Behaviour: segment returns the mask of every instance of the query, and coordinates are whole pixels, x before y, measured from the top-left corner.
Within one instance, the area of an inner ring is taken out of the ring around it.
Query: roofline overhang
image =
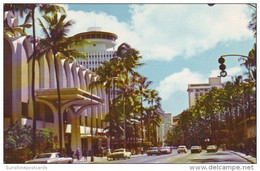
[[[103,101],[100,97],[90,93],[86,91],[79,88],[61,88],[60,90],[61,100],[91,100],[95,103],[103,103]],[[54,100],[54,101],[58,99],[57,91],[56,87],[55,89],[40,89],[35,91],[36,93],[36,97],[37,99]]]

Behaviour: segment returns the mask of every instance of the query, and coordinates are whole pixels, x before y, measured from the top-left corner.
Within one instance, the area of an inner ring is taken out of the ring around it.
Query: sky
[[[109,4],[61,4],[66,10],[68,20],[71,19],[76,23],[70,29],[69,36],[82,32],[86,32],[88,27],[96,26],[101,27],[105,31],[112,32],[118,35],[117,46],[124,42],[129,44],[133,48],[137,49],[143,58],[141,62],[146,64],[137,70],[154,83],[149,87],[158,90],[159,95],[162,99],[162,108],[165,112],[170,113],[174,116],[179,114],[184,110],[188,108],[188,94],[187,92],[188,84],[201,83],[208,83],[208,77],[215,77],[219,75],[219,68],[218,59],[221,55],[228,54],[236,54],[247,55],[256,40],[253,35],[252,31],[248,29],[248,24],[251,18],[252,10],[245,4],[216,4],[211,7],[206,4]],[[245,69],[241,67],[237,57],[227,57],[226,62],[228,76],[221,80],[224,82],[230,80],[237,75],[243,75]],[[37,36],[42,37],[41,30],[37,27]]]

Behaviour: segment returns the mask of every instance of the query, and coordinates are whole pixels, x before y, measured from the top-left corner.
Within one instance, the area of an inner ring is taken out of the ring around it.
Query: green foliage
[[[198,144],[202,145],[205,144],[205,139],[210,139],[210,143],[221,144],[221,143],[230,144],[238,144],[245,140],[241,136],[245,137],[245,129],[243,121],[247,120],[254,119],[256,115],[256,86],[255,82],[247,82],[247,80],[242,80],[242,76],[237,76],[234,82],[227,82],[223,88],[213,88],[207,93],[196,101],[195,105],[187,110],[183,111],[180,115],[180,119],[177,126],[170,131],[167,135],[167,143],[176,145],[180,144],[185,144],[189,146]]]
[[[32,140],[31,136],[32,132],[32,131],[31,127],[21,125],[21,124],[17,122],[12,126],[11,126],[6,130],[4,132],[4,143],[5,149],[15,149],[28,147],[31,144]]]
[[[32,154],[32,130],[31,126],[21,125],[21,123],[17,122],[15,124],[11,125],[8,129],[4,131],[4,150],[5,154],[4,155],[6,164],[7,163],[22,163],[27,160],[33,157]],[[36,136],[36,145],[37,149],[36,149],[38,153],[45,152],[49,152],[53,146],[53,133],[50,129],[46,128],[42,128],[42,129],[37,130]]]
[[[37,136],[36,143],[37,148],[38,152],[38,153],[45,152],[49,152],[50,150],[53,146],[54,140],[54,136],[52,130],[51,130],[47,128],[43,128],[38,130],[37,129],[36,136]]]

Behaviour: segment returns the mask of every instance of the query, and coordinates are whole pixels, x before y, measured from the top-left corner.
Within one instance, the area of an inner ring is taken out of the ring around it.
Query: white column
[[[75,114],[71,112],[70,114],[71,118],[71,148],[75,153],[79,147],[80,155],[82,156],[81,142],[80,131],[80,123],[79,121],[80,115],[75,115]]]

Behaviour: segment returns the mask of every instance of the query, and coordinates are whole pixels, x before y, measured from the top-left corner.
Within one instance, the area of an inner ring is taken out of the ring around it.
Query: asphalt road
[[[171,154],[161,155],[155,156],[157,155],[150,156],[144,155],[136,157],[132,157],[131,159],[125,159],[109,161],[106,161],[106,163],[132,163],[136,164],[149,163],[151,164],[176,163],[190,164],[195,163],[218,163],[227,164],[231,163],[250,164],[248,161],[234,154],[227,151],[219,151],[215,153],[208,153],[204,150],[200,153],[193,153],[191,154],[189,150],[188,153],[180,153],[179,155],[175,149]]]

